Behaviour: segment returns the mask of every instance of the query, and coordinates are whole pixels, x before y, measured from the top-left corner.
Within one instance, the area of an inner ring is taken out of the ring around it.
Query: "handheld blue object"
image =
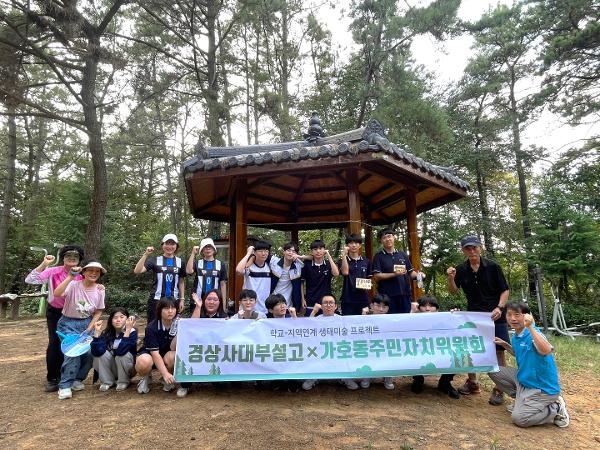
[[[85,333],[81,335],[77,334],[72,334],[66,335],[59,331],[55,331],[61,339],[61,350],[65,356],[71,357],[75,357],[80,356],[88,352],[91,348],[91,344],[93,337]]]

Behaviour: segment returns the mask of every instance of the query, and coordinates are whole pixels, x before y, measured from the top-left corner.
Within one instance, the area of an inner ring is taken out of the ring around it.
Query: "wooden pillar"
[[[243,285],[243,276],[235,273],[235,269],[239,261],[246,255],[247,249],[247,206],[246,202],[247,192],[247,183],[245,179],[238,179],[236,182],[235,190],[230,207],[230,269],[228,295],[236,302],[236,311],[239,306],[237,301]]]
[[[361,231],[361,222],[360,199],[358,188],[358,174],[357,169],[346,169],[346,178],[348,198],[348,210],[349,216],[348,233],[350,234],[354,233],[360,235]]]
[[[290,231],[291,241],[296,243],[296,245],[299,245],[299,230],[296,228],[295,228]],[[300,250],[298,249],[300,248],[296,249],[299,254]]]
[[[406,189],[406,194],[405,199],[407,214],[407,229],[409,241],[410,259],[414,269],[420,271],[420,260],[421,258],[419,244],[419,239],[417,231],[417,216],[416,195],[416,191],[410,189]],[[413,280],[412,287],[412,292],[414,301],[422,295],[423,295],[423,291],[417,287],[416,282]]]
[[[364,253],[367,258],[371,261],[373,260],[374,251],[373,242],[373,228],[371,225],[371,219],[369,211],[365,211],[365,236],[363,248]]]

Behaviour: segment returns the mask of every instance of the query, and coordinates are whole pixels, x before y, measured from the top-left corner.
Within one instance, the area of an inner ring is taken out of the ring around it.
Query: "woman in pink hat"
[[[161,247],[163,254],[159,256],[150,256],[154,251],[154,247],[150,246],[146,248],[145,252],[137,263],[134,269],[134,273],[139,274],[143,273],[147,271],[153,273],[153,286],[148,300],[147,313],[148,324],[155,319],[155,312],[158,301],[162,298],[169,298],[178,302],[178,313],[183,310],[184,303],[185,281],[185,270],[182,258],[175,256],[179,246],[178,240],[175,234],[170,233],[165,235],[161,242]]]

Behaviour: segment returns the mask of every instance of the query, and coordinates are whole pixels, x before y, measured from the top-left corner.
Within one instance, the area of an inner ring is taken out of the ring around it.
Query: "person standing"
[[[343,279],[342,293],[340,298],[342,315],[361,315],[364,307],[368,307],[369,303],[368,295],[371,285],[371,265],[369,260],[360,254],[362,245],[362,237],[356,234],[351,234],[344,239],[346,245],[343,249],[339,266]]]
[[[256,311],[266,316],[267,310],[265,306],[265,301],[271,292],[271,269],[269,263],[271,245],[264,241],[257,241],[254,246],[249,246],[247,250],[247,254],[239,261],[236,267],[236,273],[244,276],[243,289],[248,289],[256,292]],[[240,304],[240,311],[242,310]]]
[[[304,265],[302,257],[297,254],[298,248],[297,244],[293,242],[289,242],[283,245],[283,258],[273,255],[272,254],[269,263],[271,271],[271,294],[280,294],[285,298],[287,307],[293,307],[298,310],[301,309],[301,281],[302,269]]]
[[[491,317],[495,324],[495,336],[505,341],[509,340],[505,311],[505,307],[509,297],[509,289],[501,267],[494,261],[481,257],[482,245],[478,237],[474,235],[467,235],[461,241],[462,251],[467,260],[455,268],[450,266],[447,270],[447,280],[449,293],[456,294],[461,288],[467,299],[467,311],[474,311],[491,313]],[[477,394],[481,392],[475,373],[469,373],[468,378],[463,386],[458,391],[464,395]],[[493,405],[501,405],[504,401],[503,393],[495,386],[488,402]],[[496,352],[499,366],[505,366],[505,350],[501,345],[496,345]]]
[[[149,271],[153,273],[153,286],[148,300],[147,311],[147,321],[149,323],[156,319],[156,309],[158,302],[161,298],[167,298],[174,299],[177,303],[178,312],[182,312],[184,305],[185,277],[185,268],[183,264],[183,260],[175,255],[179,247],[177,236],[174,234],[166,234],[163,238],[161,242],[162,255],[154,257],[149,256],[154,252],[154,247],[148,247],[134,268],[134,273],[139,274]]]
[[[200,246],[194,246],[186,265],[186,273],[190,275],[194,274],[194,282],[192,290],[200,299],[205,297],[207,293],[215,289],[219,289],[223,299],[227,299],[227,282],[228,278],[226,266],[223,262],[215,258],[217,251],[214,241],[210,238],[206,238],[201,241]],[[196,305],[196,301],[190,301],[190,314],[193,314]],[[194,259],[199,252],[202,258],[197,261]]]
[[[311,251],[312,261],[307,261],[302,269],[301,277],[304,283],[305,291],[302,289],[301,305],[302,309],[306,314],[310,315],[315,304],[320,302],[323,297],[332,295],[332,290],[331,285],[333,277],[339,276],[339,271],[329,252],[325,247],[325,243],[321,240],[316,240],[312,242],[310,247]]]
[[[56,332],[58,322],[62,315],[62,311],[65,301],[64,296],[54,296],[54,289],[69,276],[71,269],[77,266],[83,260],[84,252],[82,248],[76,245],[64,245],[59,252],[59,266],[49,268],[56,258],[52,255],[46,255],[41,264],[30,272],[25,279],[25,283],[37,285],[48,282],[48,304],[46,310],[46,315],[48,334],[48,344],[46,352],[47,380],[45,387],[46,392],[57,392],[61,374],[61,369],[64,359],[61,349],[61,341]],[[73,279],[77,281],[82,279],[82,275],[76,274]]]
[[[395,250],[395,236],[392,229],[386,228],[379,232],[378,237],[383,247],[381,251],[374,256],[372,267],[372,277],[378,284],[377,289],[379,293],[387,295],[390,299],[390,303],[389,314],[400,313],[411,313],[411,279],[417,278],[417,271],[414,270],[408,255],[402,251]]]

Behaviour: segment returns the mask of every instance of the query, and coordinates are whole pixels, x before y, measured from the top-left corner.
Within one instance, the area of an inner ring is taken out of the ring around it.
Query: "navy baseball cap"
[[[464,237],[461,239],[461,248],[463,248],[469,246],[481,246],[482,244],[478,236],[473,235],[469,235]]]

